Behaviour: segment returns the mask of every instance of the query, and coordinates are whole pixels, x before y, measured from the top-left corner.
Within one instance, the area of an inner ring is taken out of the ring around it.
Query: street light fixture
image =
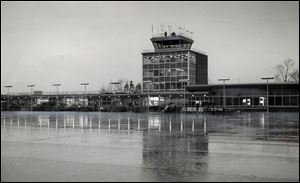
[[[57,87],[57,112],[58,110],[58,87],[62,85],[58,83],[56,84],[54,84],[52,85]]]
[[[222,79],[218,79],[218,81],[223,81],[223,106],[224,110],[226,107],[226,103],[225,90],[225,81],[231,80],[228,78],[220,78]]]
[[[80,83],[80,85],[84,85],[85,89],[84,98],[83,97],[84,107],[84,112],[86,109],[86,104],[85,100],[86,96],[86,86],[90,84],[88,83]]]
[[[7,88],[7,109],[9,112],[9,88],[14,87],[10,85],[8,86],[3,86]]]
[[[26,85],[31,88],[31,112],[32,110],[32,90],[35,85],[31,84],[32,85]]]
[[[274,77],[265,77],[261,78],[263,80],[267,80],[267,113],[269,113],[269,101],[268,92],[269,94],[268,89],[268,80],[274,79]]]
[[[153,82],[151,80],[147,80],[142,83],[148,83],[148,88],[147,86],[148,90],[148,98],[147,103],[148,113],[149,111],[149,106],[150,96],[149,92],[150,84],[151,83]]]

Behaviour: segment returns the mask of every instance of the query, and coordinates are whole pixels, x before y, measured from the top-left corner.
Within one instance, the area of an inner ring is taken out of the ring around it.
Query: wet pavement
[[[243,113],[231,115],[187,114],[141,113],[55,112],[1,112],[1,181],[299,181],[299,113]]]

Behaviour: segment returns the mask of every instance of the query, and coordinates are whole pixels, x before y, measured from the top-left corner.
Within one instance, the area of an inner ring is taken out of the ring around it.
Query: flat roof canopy
[[[176,35],[172,36],[166,36],[152,37],[150,40],[153,42],[169,41],[180,40],[190,43],[193,43],[193,40],[184,36],[180,35]]]
[[[265,88],[267,84],[265,83],[244,83],[240,84],[225,84],[225,87],[228,89],[245,89],[258,88],[265,89]],[[209,90],[214,89],[221,89],[223,88],[223,84],[209,84],[205,85],[190,85],[185,88],[190,92],[196,92]],[[299,89],[299,83],[269,83],[269,88],[276,88],[280,89],[282,88]]]

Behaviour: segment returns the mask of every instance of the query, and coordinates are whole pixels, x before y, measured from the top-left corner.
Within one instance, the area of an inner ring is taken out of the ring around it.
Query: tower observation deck
[[[180,35],[175,35],[177,34],[173,32],[170,36],[167,36],[167,34],[165,31],[165,36],[153,37],[152,36],[151,41],[156,51],[162,51],[166,49],[170,50],[171,49],[191,49],[192,43],[193,45],[193,40],[184,36]]]

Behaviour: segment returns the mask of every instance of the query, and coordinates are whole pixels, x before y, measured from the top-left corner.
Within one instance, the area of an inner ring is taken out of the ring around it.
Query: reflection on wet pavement
[[[44,180],[55,181],[73,180],[92,181],[297,181],[299,177],[299,115],[295,113],[243,113],[232,115],[186,114],[142,113],[103,113],[93,112],[89,113],[75,112],[1,112],[1,173],[3,181],[15,181],[24,180],[24,176],[30,181]],[[44,167],[35,173],[28,171],[38,166]],[[19,165],[29,166],[26,170]],[[46,168],[50,174],[45,175]],[[55,172],[58,176],[52,176]]]

